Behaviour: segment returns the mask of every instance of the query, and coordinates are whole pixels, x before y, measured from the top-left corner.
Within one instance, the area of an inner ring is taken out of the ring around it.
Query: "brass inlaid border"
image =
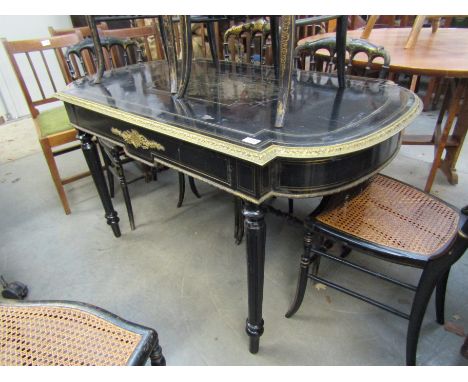
[[[124,144],[118,141],[114,141],[108,137],[71,123],[72,126],[77,129],[110,141],[123,148],[126,155],[136,160],[151,166],[159,163],[190,176],[243,199],[252,202],[256,204],[260,204],[274,196],[295,199],[309,198],[328,195],[344,191],[357,185],[377,174],[387,166],[397,155],[401,146],[402,136],[400,135],[398,147],[392,155],[383,164],[373,171],[351,182],[331,189],[314,191],[307,193],[296,194],[271,190],[258,199],[252,196],[235,190],[199,174],[181,167],[173,163],[160,158],[153,157],[153,163],[128,152]]]
[[[326,157],[342,155],[368,148],[381,142],[400,132],[412,122],[420,113],[422,109],[422,102],[416,95],[414,105],[406,112],[387,126],[372,134],[355,140],[340,144],[327,146],[305,147],[290,147],[273,144],[263,150],[259,151],[245,147],[171,125],[134,114],[116,109],[110,106],[87,100],[60,92],[54,96],[59,100],[138,126],[200,146],[262,166],[269,162],[277,157],[298,158],[296,159]]]

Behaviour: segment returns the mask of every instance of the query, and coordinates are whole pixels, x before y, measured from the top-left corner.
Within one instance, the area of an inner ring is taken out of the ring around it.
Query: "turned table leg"
[[[250,338],[250,352],[254,354],[258,352],[260,336],[263,334],[263,327],[264,323],[262,317],[263,290],[264,278],[265,249],[266,231],[266,227],[264,219],[264,214],[259,205],[248,202],[244,206],[243,214],[245,218],[245,231],[246,243],[247,265],[248,293],[248,316],[246,324],[246,331]]]
[[[119,224],[119,220],[117,212],[114,210],[103,172],[95,142],[92,141],[92,136],[86,132],[79,131],[77,136],[81,143],[82,150],[97,190],[105,211],[105,216],[107,220],[107,224],[111,226],[113,232],[115,237],[120,237],[121,235]]]

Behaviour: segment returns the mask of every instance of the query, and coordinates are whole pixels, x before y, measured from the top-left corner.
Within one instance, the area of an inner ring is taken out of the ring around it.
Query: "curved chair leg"
[[[155,181],[159,180],[158,179],[158,171],[157,167],[151,167],[152,180]]]
[[[234,196],[234,238],[237,239],[239,228],[239,223],[240,219],[239,212],[240,208],[239,199],[238,197]]]
[[[308,272],[310,264],[310,252],[312,244],[313,237],[311,232],[307,232],[304,237],[304,252],[301,258],[300,269],[299,277],[297,286],[296,293],[294,300],[285,316],[287,318],[289,318],[297,312],[301,305],[303,300],[307,285],[308,276]]]
[[[242,213],[242,209],[243,205],[242,199],[235,197],[234,201],[235,205],[234,209],[235,219],[234,236],[236,244],[239,245],[242,241],[244,234],[244,218]]]
[[[343,245],[340,255],[341,258],[346,258],[351,252],[353,250],[349,247],[345,245]]]
[[[131,230],[135,230],[135,226],[133,210],[127,183],[124,172],[122,164],[121,164],[118,152],[114,151],[113,150],[112,154],[114,158],[115,165],[115,169],[118,175],[122,191],[124,198],[129,219]]]
[[[239,198],[238,200],[239,204],[239,219],[237,235],[236,240],[236,244],[239,245],[240,245],[243,239],[244,235],[244,216],[242,212],[243,206],[244,205],[243,200]]]
[[[183,173],[179,172],[178,174],[179,180],[179,198],[177,206],[177,208],[180,208],[182,205],[184,199],[185,191],[185,177]]]
[[[445,321],[445,302],[446,288],[449,275],[450,269],[438,280],[436,287],[436,321],[441,325],[443,325]]]
[[[104,149],[99,145],[100,149],[101,147],[101,152],[103,160],[105,165],[108,183],[109,189],[109,193],[111,198],[114,198],[115,194],[114,185],[114,177],[112,173],[108,168],[112,167],[112,163]]]
[[[424,269],[419,282],[414,298],[409,319],[407,334],[406,349],[406,364],[413,367],[416,363],[416,353],[420,329],[426,309],[429,300],[440,276],[440,270],[434,264],[428,263]]]
[[[288,198],[288,210],[289,214],[293,214],[294,210],[294,200],[290,198],[289,200]]]
[[[150,354],[151,366],[166,366],[166,362],[165,358],[162,353],[162,350],[161,346],[157,343]]]
[[[195,182],[193,177],[189,176],[188,176],[190,188],[192,192],[197,198],[201,198],[201,197],[196,187]]]

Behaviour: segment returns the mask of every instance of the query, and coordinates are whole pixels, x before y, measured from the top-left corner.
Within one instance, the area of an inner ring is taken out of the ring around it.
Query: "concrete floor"
[[[247,306],[245,248],[233,243],[233,205],[231,196],[212,187],[197,182],[203,199],[197,199],[188,191],[183,208],[177,209],[177,176],[173,170],[161,173],[159,181],[148,184],[137,182],[130,188],[137,226],[136,231],[130,231],[121,193],[118,189],[114,202],[121,219],[122,238],[114,238],[104,219],[101,205],[91,179],[84,179],[66,187],[73,214],[65,216],[54,188],[43,156],[36,141],[25,144],[24,136],[35,136],[30,119],[0,127],[0,272],[9,280],[20,280],[30,287],[29,300],[46,299],[77,300],[97,305],[132,321],[155,328],[159,333],[163,350],[169,365],[404,365],[407,321],[329,289],[316,289],[311,283],[300,311],[291,320],[283,317],[294,294],[302,244],[302,228],[275,216],[267,215],[267,237],[264,303],[265,330],[258,355],[248,353],[248,339],[244,331]],[[436,324],[434,306],[431,300],[422,329],[417,362],[423,365],[468,365],[468,361],[460,356],[459,351],[464,339]],[[403,147],[397,157],[383,172],[419,187],[424,186],[433,152],[431,147]],[[410,307],[411,293],[330,265],[324,261],[322,273],[353,286],[357,285],[375,297],[390,301],[403,310]],[[467,285],[468,257],[464,257],[453,267],[448,284],[446,308],[447,319],[462,327],[468,328],[468,290]],[[467,204],[468,155],[466,147],[458,164],[459,184],[453,187],[438,173],[433,193],[459,207]],[[58,160],[64,176],[86,167],[81,153],[77,152]],[[379,263],[380,270],[416,283],[419,271]],[[430,131],[434,125],[436,112],[421,115],[409,129],[415,131]],[[296,212],[303,216],[313,208],[318,200],[304,200],[296,203]],[[353,259],[363,264],[376,263],[358,254],[352,254]],[[286,208],[285,200],[277,200],[274,205]]]

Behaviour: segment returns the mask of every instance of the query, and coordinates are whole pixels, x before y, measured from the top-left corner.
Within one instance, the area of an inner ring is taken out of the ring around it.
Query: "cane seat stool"
[[[0,301],[0,366],[83,366],[144,365],[149,357],[153,366],[165,366],[165,360],[158,342],[158,336],[155,330],[132,323],[100,308],[84,303],[65,301],[38,301],[30,302],[10,301],[6,302]]]
[[[309,277],[315,281],[374,305],[398,316],[409,320],[406,343],[406,365],[415,365],[419,333],[426,308],[433,291],[436,290],[436,319],[439,324],[444,324],[445,293],[450,268],[464,253],[468,245],[468,220],[465,208],[461,213],[455,208],[436,198],[413,187],[389,177],[380,174],[350,191],[324,198],[319,206],[305,221],[304,253],[301,259],[299,279],[295,298],[285,317],[291,317],[301,306]],[[318,271],[321,258],[325,258],[415,292],[413,303],[409,314],[319,276]],[[345,259],[348,254],[352,250],[400,265],[423,269],[417,286],[404,282],[362,266]],[[331,243],[340,243],[345,249],[340,256],[331,254]]]

